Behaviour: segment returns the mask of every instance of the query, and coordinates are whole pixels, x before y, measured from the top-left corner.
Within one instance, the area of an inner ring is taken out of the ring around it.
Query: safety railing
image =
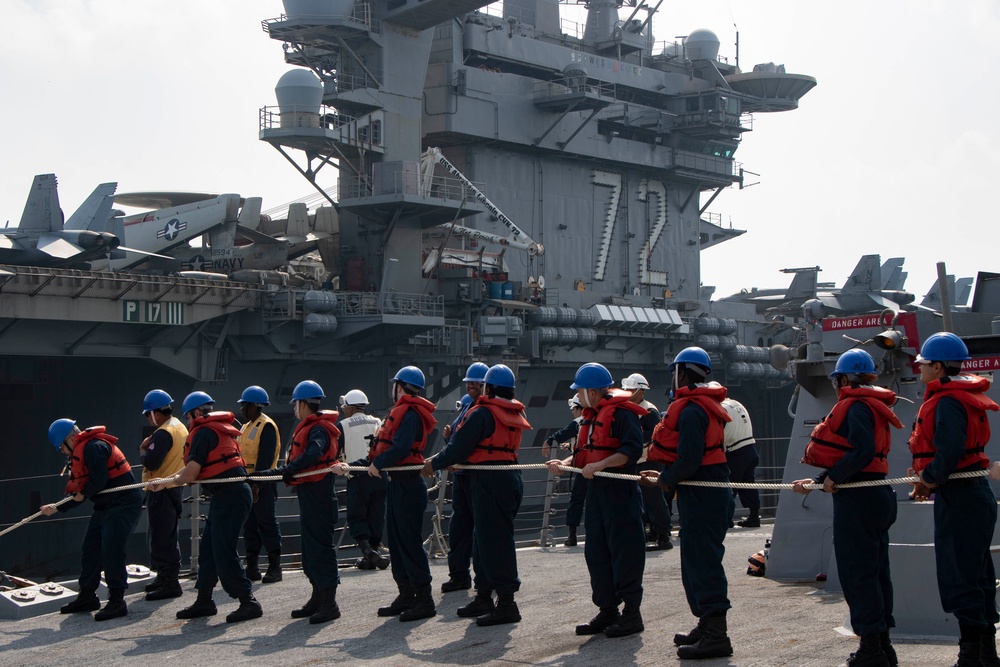
[[[266,106],[259,109],[259,131],[279,129],[302,128],[319,128],[329,130],[336,130],[356,119],[340,112],[336,108],[323,105],[318,106],[302,105],[288,105],[283,107]]]
[[[283,14],[278,17],[261,20],[261,26],[264,33],[273,34],[277,37],[283,37],[286,31],[298,27],[304,27],[329,24],[333,21],[345,21],[349,23],[354,23],[372,32],[380,32],[380,18],[370,3],[364,0],[359,0],[355,3],[350,15],[333,16],[329,14],[299,14],[293,17]]]
[[[475,202],[475,197],[463,181],[451,177],[434,175],[429,181],[417,172],[403,170],[390,173],[383,172],[376,183],[366,177],[360,177],[342,182],[341,195],[342,199],[358,199],[372,196],[391,195],[409,195],[451,202]],[[479,183],[473,183],[482,191],[483,185]]]

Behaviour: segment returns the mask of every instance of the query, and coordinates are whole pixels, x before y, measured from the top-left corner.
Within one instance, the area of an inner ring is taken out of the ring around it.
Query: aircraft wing
[[[65,239],[55,235],[44,233],[39,236],[36,247],[36,249],[58,259],[68,259],[77,255],[83,252],[83,248],[70,242]]]
[[[5,234],[0,234],[0,249],[10,250],[17,249],[21,247],[13,238]]]

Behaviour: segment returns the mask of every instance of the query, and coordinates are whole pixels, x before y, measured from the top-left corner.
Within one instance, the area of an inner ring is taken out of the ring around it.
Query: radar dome
[[[684,43],[686,52],[686,57],[691,60],[698,60],[703,59],[716,61],[718,58],[720,43],[719,39],[713,31],[706,29],[696,29],[689,34]]]
[[[275,93],[280,111],[284,113],[294,112],[318,114],[322,100],[324,87],[319,78],[309,70],[303,69],[293,69],[281,76],[275,87]]]

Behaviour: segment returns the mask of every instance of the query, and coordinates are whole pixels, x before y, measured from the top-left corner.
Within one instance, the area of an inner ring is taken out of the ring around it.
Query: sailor
[[[986,478],[948,479],[951,474],[989,468],[989,460],[984,451],[991,435],[986,413],[1000,409],[999,405],[985,395],[991,383],[984,377],[961,373],[962,362],[971,358],[964,342],[953,333],[935,333],[926,340],[916,361],[920,366],[920,381],[926,385],[924,400],[919,410],[909,442],[914,468],[922,483],[915,486],[915,498],[926,498],[934,489],[935,553],[939,594],[944,611],[955,615],[959,622],[960,636],[958,666],[1000,665],[996,650],[995,625],[999,620],[996,604],[996,579],[990,550],[997,516],[997,502]]]
[[[60,609],[63,614],[99,610],[94,616],[97,622],[127,615],[127,607],[123,594],[128,586],[126,570],[126,543],[138,519],[142,504],[142,494],[136,489],[96,495],[101,491],[134,484],[135,480],[125,456],[115,445],[117,438],[105,432],[105,426],[94,426],[81,431],[70,418],[53,421],[48,430],[48,439],[55,449],[69,458],[70,478],[66,486],[66,493],[72,496],[72,500],[61,505],[48,504],[38,509],[45,517],[74,509],[89,498],[93,503],[93,510],[81,548],[82,557],[78,596]],[[101,582],[102,570],[109,592],[107,604],[102,610],[96,592]]]
[[[362,555],[355,563],[356,568],[370,570],[387,568],[390,561],[379,553],[383,535],[385,516],[386,485],[383,479],[365,474],[348,476],[346,484],[347,525],[352,538],[356,540]],[[340,402],[340,421],[336,424],[341,433],[339,443],[342,458],[352,466],[368,466],[367,455],[373,445],[374,437],[382,421],[366,412],[369,402],[367,395],[359,389],[352,389],[342,396]],[[335,468],[337,474],[347,474],[346,465]]]
[[[671,538],[671,508],[662,491],[657,487],[640,486],[643,499],[644,518],[651,528],[646,540],[651,543],[646,547],[648,551],[673,549]],[[660,413],[656,406],[645,399],[645,393],[651,386],[642,374],[634,373],[621,381],[622,389],[632,393],[631,401],[648,411],[639,418],[643,433],[644,451],[639,460],[638,470],[654,470],[661,473],[663,467],[662,462],[648,461],[648,451],[653,431],[660,420]]]
[[[727,397],[722,404],[732,420],[726,424],[724,431],[724,445],[727,463],[730,471],[730,481],[736,483],[755,483],[755,469],[760,461],[754,438],[751,419],[744,405],[732,398]],[[748,517],[739,521],[734,524],[747,528],[760,527],[760,499],[757,489],[737,489],[731,495],[729,506],[729,526],[733,528],[736,505],[735,499],[738,494],[742,505],[749,511]]]
[[[571,473],[572,479],[571,493],[566,513],[566,523],[569,534],[563,546],[572,547],[578,545],[577,531],[583,517],[585,502],[589,480],[579,474]],[[541,449],[543,457],[548,460],[553,447],[558,445],[562,448],[575,448],[580,425],[583,419],[583,409],[578,396],[574,395],[568,402],[573,418],[565,427],[547,437]]]
[[[431,593],[431,575],[422,535],[423,516],[428,502],[427,489],[418,470],[380,472],[387,467],[424,465],[423,450],[437,422],[432,414],[436,405],[420,395],[426,385],[422,370],[414,366],[400,368],[391,381],[391,395],[394,405],[376,434],[373,448],[369,455],[369,474],[376,477],[387,475],[387,538],[391,559],[391,570],[400,594],[388,605],[378,609],[378,616],[399,616],[400,621],[413,621],[434,616],[436,609]]]
[[[147,544],[149,549],[151,566],[156,572],[155,580],[146,586],[146,600],[151,601],[179,597],[183,592],[178,578],[181,560],[178,533],[178,524],[182,507],[182,490],[178,487],[171,487],[158,492],[147,491],[145,502],[147,513]],[[142,481],[147,482],[153,479],[168,477],[184,468],[183,450],[188,434],[186,426],[172,414],[172,398],[164,390],[154,389],[147,393],[143,402],[143,415],[156,430],[140,444],[140,461],[143,466]]]
[[[852,482],[885,480],[888,470],[887,458],[891,443],[891,427],[903,428],[891,407],[897,399],[894,392],[871,384],[877,377],[874,359],[864,350],[850,349],[840,356],[830,376],[839,399],[829,415],[814,428],[802,462],[825,469],[815,480],[805,479],[795,481],[792,488],[798,493],[809,494],[803,485],[810,483],[822,484],[824,491],[833,493],[833,536],[835,557],[854,632],[861,637],[859,650],[851,655],[846,664],[850,667],[884,667],[899,664],[888,634],[893,625],[893,593],[889,564],[889,528],[897,518],[896,494],[889,485],[840,489],[834,485]]]
[[[520,470],[468,470],[459,476],[467,478],[468,503],[473,514],[473,523],[481,528],[473,533],[473,549],[476,566],[476,598],[458,610],[458,616],[477,617],[476,625],[485,626],[519,622],[521,618],[514,596],[521,586],[517,567],[514,524],[523,496],[523,485]],[[479,396],[446,447],[424,466],[424,476],[433,476],[434,472],[459,463],[489,466],[516,465],[523,432],[532,428],[524,416],[524,405],[515,399],[515,375],[505,364],[490,366],[483,379],[485,396]],[[496,590],[498,603],[493,603],[492,594]]]
[[[452,476],[452,514],[449,524],[449,550],[448,554],[449,580],[442,584],[441,591],[447,592],[470,589],[472,584],[469,570],[473,555],[473,533],[474,525],[470,479],[462,470],[456,470]],[[468,367],[464,379],[468,401],[463,396],[462,405],[456,418],[451,424],[444,426],[442,434],[447,445],[455,437],[471,405],[475,404],[482,394],[484,378],[489,368],[485,363],[476,362]]]
[[[672,493],[676,488],[680,519],[682,580],[691,612],[699,619],[696,628],[687,634],[677,633],[673,639],[681,659],[696,659],[731,656],[733,651],[727,632],[726,613],[731,606],[727,594],[728,584],[723,564],[724,540],[728,526],[729,489],[694,486],[677,486],[683,479],[728,483],[729,473],[723,448],[724,426],[730,419],[720,402],[726,397],[726,388],[715,382],[705,383],[706,376],[711,372],[710,357],[701,347],[689,347],[678,353],[667,369],[673,374],[674,399],[654,433],[648,459],[665,462],[666,466],[662,474],[649,471],[643,473],[647,484],[655,479],[665,492]]]
[[[303,570],[312,586],[312,594],[303,607],[291,612],[291,618],[308,618],[311,624],[324,623],[339,618],[341,613],[336,602],[336,591],[340,582],[335,542],[336,523],[339,509],[334,487],[335,478],[329,470],[339,459],[340,430],[336,425],[339,418],[337,411],[320,410],[321,400],[326,397],[319,384],[309,379],[298,383],[293,390],[291,403],[298,423],[295,429],[285,465],[260,474],[281,476],[286,485],[293,487],[298,496],[300,513]],[[317,474],[297,476],[314,470]]]
[[[187,619],[216,615],[217,608],[212,598],[214,587],[220,581],[226,593],[240,601],[239,607],[227,615],[226,621],[231,623],[262,617],[262,609],[252,592],[251,584],[242,567],[237,547],[239,536],[251,511],[252,493],[246,481],[246,468],[238,446],[239,431],[233,424],[235,417],[231,412],[213,412],[214,400],[206,392],[196,391],[189,394],[182,403],[182,413],[188,422],[189,434],[185,449],[185,467],[174,475],[154,481],[149,488],[154,491],[199,480],[234,480],[203,485],[202,492],[211,495],[209,510],[201,535],[196,586],[199,595],[193,605],[176,612],[177,619]]]
[[[609,637],[627,636],[644,630],[640,607],[643,593],[642,580],[645,561],[645,537],[642,519],[642,501],[638,483],[594,476],[600,471],[634,474],[643,448],[640,419],[647,411],[630,401],[631,393],[612,389],[613,382],[610,372],[599,363],[588,363],[578,368],[572,385],[584,409],[576,448],[572,456],[564,460],[549,460],[547,464],[552,474],[559,474],[559,465],[581,467],[583,476],[589,480],[585,512],[585,557],[591,580],[593,602],[601,610],[590,622],[576,626],[576,635],[592,635],[602,633]],[[618,607],[623,602],[625,607],[620,614]]]
[[[244,542],[246,553],[246,576],[251,581],[261,581],[265,584],[282,581],[280,527],[276,517],[277,482],[251,482],[253,501],[251,512],[244,527]],[[261,386],[249,386],[243,392],[239,400],[241,416],[244,422],[238,439],[248,474],[253,475],[255,471],[276,468],[281,450],[281,444],[277,426],[273,420],[263,412],[263,408],[269,405],[269,396]],[[262,544],[268,554],[268,569],[262,576],[258,563]]]

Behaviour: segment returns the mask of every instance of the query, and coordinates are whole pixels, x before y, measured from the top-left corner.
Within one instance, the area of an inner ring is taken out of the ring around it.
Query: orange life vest
[[[191,429],[185,444],[184,455],[185,463],[189,462],[190,449],[195,435],[201,428],[207,428],[215,432],[218,437],[218,444],[209,454],[196,479],[208,479],[216,477],[222,473],[233,468],[245,466],[238,443],[240,431],[232,425],[234,418],[233,412],[212,412],[193,420]]]
[[[307,446],[310,432],[314,426],[320,426],[327,431],[330,441],[327,450],[313,466],[303,469],[300,473],[327,468],[338,461],[340,429],[335,425],[339,417],[339,413],[335,411],[323,410],[308,417],[300,422],[295,429],[286,462],[290,463],[303,455]],[[316,482],[321,480],[331,473],[326,473],[294,478],[288,485],[297,485],[309,482]]]
[[[965,452],[956,469],[975,467],[983,469],[989,468],[989,459],[983,451],[990,438],[990,428],[986,412],[1000,409],[994,401],[985,395],[990,385],[988,379],[978,376],[962,374],[950,377],[944,383],[940,378],[927,384],[924,401],[918,411],[909,442],[914,470],[921,471],[928,466],[937,452],[934,442],[936,410],[941,399],[946,396],[960,401],[965,409],[967,417]]]
[[[508,400],[481,396],[473,406],[467,411],[463,424],[470,413],[483,407],[491,413],[495,422],[494,432],[489,437],[477,444],[466,462],[472,464],[488,462],[516,462],[523,431],[532,429],[524,414],[524,405],[516,400]]]
[[[614,419],[614,410],[625,409],[634,413],[638,418],[648,413],[646,409],[630,401],[631,392],[619,390],[612,390],[600,400],[595,408],[584,408],[582,420],[574,453],[574,466],[582,468],[588,464],[598,462],[616,453],[621,446],[620,440],[611,436],[611,429]]]
[[[423,427],[421,433],[410,448],[410,454],[393,465],[409,465],[423,463],[424,459],[422,453],[426,445],[427,437],[433,430],[438,421],[431,414],[437,406],[425,398],[408,394],[403,394],[389,413],[376,433],[373,442],[373,446],[369,453],[369,461],[373,461],[378,456],[391,448],[393,438],[406,412],[412,409],[419,415]]]
[[[708,428],[705,435],[705,448],[700,466],[726,463],[724,444],[724,426],[731,418],[721,403],[727,396],[727,387],[714,383],[690,387],[683,387],[675,391],[676,399],[670,404],[661,422],[655,427],[647,460],[664,462],[671,464],[677,461],[679,440],[678,426],[681,413],[691,403],[695,403],[704,409],[708,416]]]
[[[902,424],[891,408],[896,399],[896,394],[890,390],[882,387],[869,386],[849,387],[839,389],[839,400],[831,411],[813,430],[801,462],[813,466],[829,469],[855,448],[846,438],[838,434],[851,406],[858,402],[862,402],[872,410],[875,419],[874,434],[876,452],[873,460],[860,471],[884,474],[888,473],[887,457],[891,446],[891,427],[902,428]]]
[[[113,479],[130,472],[131,468],[125,456],[116,446],[117,438],[107,433],[104,426],[94,426],[81,431],[77,438],[71,459],[70,476],[65,489],[67,494],[81,493],[86,485],[89,475],[89,471],[85,461],[84,453],[86,444],[92,440],[98,439],[109,444],[111,449],[107,462],[108,479]]]

